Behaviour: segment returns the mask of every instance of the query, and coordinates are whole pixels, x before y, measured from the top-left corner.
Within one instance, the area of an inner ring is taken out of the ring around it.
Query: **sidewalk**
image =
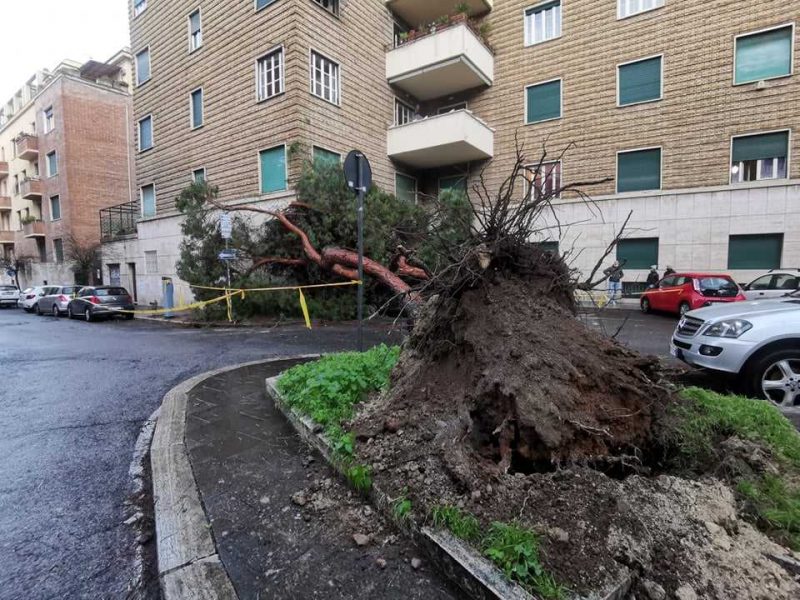
[[[298,361],[282,361],[245,367],[210,377],[187,393],[185,443],[194,476],[213,535],[219,557],[240,599],[295,598],[387,598],[451,599],[460,597],[439,574],[433,573],[425,562],[411,561],[424,555],[383,521],[364,500],[353,494],[301,441],[266,396],[264,380]]]

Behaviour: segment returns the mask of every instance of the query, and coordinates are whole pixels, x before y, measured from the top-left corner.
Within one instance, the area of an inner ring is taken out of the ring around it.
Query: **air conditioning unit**
[[[756,85],[756,89],[759,90],[767,89],[766,88],[766,81],[764,80],[759,80]]]

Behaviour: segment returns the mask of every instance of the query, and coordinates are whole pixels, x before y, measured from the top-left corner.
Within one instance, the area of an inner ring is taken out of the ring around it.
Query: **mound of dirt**
[[[732,492],[718,481],[695,482],[660,474],[660,427],[673,396],[662,383],[658,360],[638,355],[583,325],[573,315],[570,295],[554,293],[546,278],[500,277],[457,295],[432,299],[424,309],[396,367],[390,391],[363,404],[352,426],[358,439],[357,455],[371,464],[375,481],[390,494],[411,498],[415,514],[425,515],[436,505],[456,505],[476,515],[482,523],[517,521],[544,534],[544,563],[572,590],[583,594],[605,590],[633,575],[639,587],[637,597],[661,597],[660,592],[706,598],[800,598],[799,583],[764,555],[788,552],[737,518]]]

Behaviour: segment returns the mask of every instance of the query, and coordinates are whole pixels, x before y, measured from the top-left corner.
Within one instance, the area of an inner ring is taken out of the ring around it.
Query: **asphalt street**
[[[159,405],[165,391],[186,378],[216,367],[265,358],[353,348],[355,332],[350,326],[322,327],[309,331],[297,326],[247,329],[188,329],[139,320],[90,323],[30,315],[16,309],[0,310],[0,550],[0,599],[90,598],[125,598],[134,570],[133,534],[125,523],[125,502],[130,490],[129,467],[140,426]],[[583,317],[612,335],[628,317],[618,338],[645,352],[665,354],[675,319],[626,311],[609,311]],[[369,343],[394,340],[383,327],[367,331]]]

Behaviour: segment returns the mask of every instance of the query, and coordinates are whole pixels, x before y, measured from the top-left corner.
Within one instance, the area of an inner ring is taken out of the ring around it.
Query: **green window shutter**
[[[559,241],[544,241],[536,243],[536,245],[542,251],[557,255],[559,252]]]
[[[732,162],[738,162],[783,157],[787,157],[788,147],[788,141],[789,133],[785,131],[773,133],[738,137],[733,138],[732,158]]]
[[[197,90],[191,93],[192,122],[192,127],[196,128],[199,127],[203,124],[203,95],[202,90]]]
[[[526,88],[526,123],[532,123],[561,117],[561,80],[530,86]]]
[[[792,40],[793,28],[789,26],[783,28],[737,38],[735,54],[735,84],[743,83],[787,75],[791,74]]]
[[[341,154],[315,146],[313,148],[313,159],[316,164],[325,165],[333,165],[338,166],[341,162]]]
[[[140,136],[139,141],[141,151],[151,148],[153,144],[152,141],[152,117],[147,117],[139,121],[139,132]]]
[[[284,145],[267,150],[261,151],[259,155],[260,159],[261,185],[261,193],[269,193],[286,189],[286,169],[285,150]]]
[[[416,191],[417,183],[415,179],[411,177],[398,173],[395,174],[395,187],[397,200],[413,203],[416,201]]]
[[[60,203],[60,196],[54,196],[50,198],[51,208],[51,220],[57,220],[61,218]]]
[[[622,152],[618,154],[617,183],[617,192],[624,192],[650,190],[658,190],[661,185],[661,148],[652,149],[629,152]]]
[[[457,176],[442,177],[439,181],[439,191],[441,192],[449,190],[467,192],[467,178],[463,175],[455,175]]]
[[[661,83],[662,56],[620,66],[618,70],[619,102],[620,106],[660,99],[662,94]]]
[[[156,208],[155,189],[153,185],[148,185],[141,188],[142,214],[145,217],[155,216],[156,212]]]
[[[617,247],[616,259],[622,264],[624,260],[623,269],[649,269],[651,265],[658,264],[659,238],[630,238],[620,240]]]
[[[729,237],[728,260],[728,269],[767,269],[780,268],[783,243],[783,234],[758,234],[754,235],[733,235]]]

